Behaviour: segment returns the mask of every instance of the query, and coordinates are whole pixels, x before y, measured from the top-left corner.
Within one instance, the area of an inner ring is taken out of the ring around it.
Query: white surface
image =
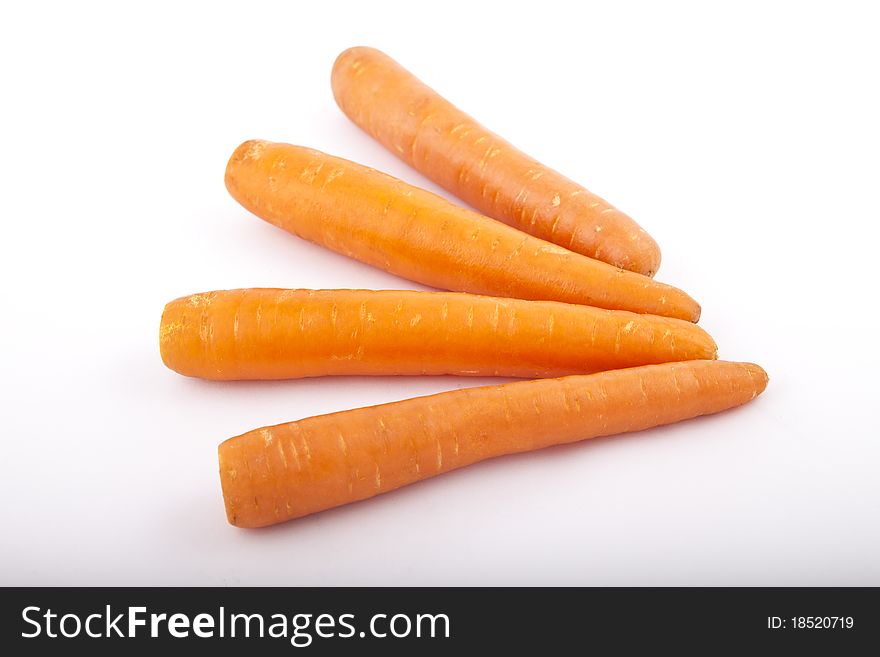
[[[3,322],[0,584],[880,584],[877,255],[880,167],[877,18],[849,3],[733,3],[725,9],[694,4],[558,3],[536,3],[338,3],[145,4],[141,9],[72,3],[4,10],[0,30],[3,82],[1,180]],[[385,496],[259,532],[227,526],[220,495],[215,450],[220,440],[261,425],[486,382],[456,378],[342,379],[221,384],[185,379],[163,368],[156,344],[162,304],[190,292],[245,286],[403,288],[409,283],[298,240],[254,218],[228,197],[221,179],[228,154],[248,137],[291,141],[357,160],[437,190],[365,136],[336,109],[328,72],[337,53],[356,43],[382,48],[495,131],[619,205],[657,237],[665,257],[657,279],[684,287],[703,304],[703,326],[717,338],[723,358],[753,360],[769,370],[771,385],[759,400],[733,412],[652,431],[480,464]]]

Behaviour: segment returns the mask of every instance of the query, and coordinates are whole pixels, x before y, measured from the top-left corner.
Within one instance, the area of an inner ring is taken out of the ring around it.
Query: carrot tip
[[[766,388],[769,381],[769,377],[766,371],[758,365],[753,363],[743,363],[744,367],[747,369],[752,380],[756,382],[755,396],[761,394]]]
[[[352,56],[356,56],[359,52],[375,52],[374,49],[367,46],[353,46],[341,52],[334,61],[333,69],[335,72],[345,59],[346,59]]]
[[[244,142],[235,149],[230,159],[230,163],[235,162],[240,162],[247,159],[254,159],[258,158],[265,148],[268,142],[264,140],[253,139]]]

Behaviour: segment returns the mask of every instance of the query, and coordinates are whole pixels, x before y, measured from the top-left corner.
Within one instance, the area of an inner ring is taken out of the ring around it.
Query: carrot
[[[219,447],[220,477],[229,523],[243,527],[257,527],[277,523],[380,494],[484,459],[596,437],[645,429],[731,408],[749,401],[765,389],[768,376],[758,365],[720,361],[691,361],[684,363],[652,365],[588,375],[530,381],[459,390],[392,403],[323,415],[252,431],[225,441]]]
[[[190,295],[168,303],[163,313],[160,330],[160,351],[166,366],[182,374],[217,380],[291,378],[330,375],[393,375],[448,374],[490,376],[547,377],[682,360],[715,358],[716,344],[700,327],[682,320],[554,302],[528,301],[445,292],[390,291],[242,289]]]
[[[254,214],[303,238],[408,279],[437,288],[495,296],[557,301],[669,316],[696,322],[700,306],[681,290],[570,251],[453,204],[440,197],[369,168],[307,148],[262,141],[248,141],[237,148],[226,167],[226,186],[235,199]]]
[[[349,118],[393,153],[435,182],[487,215],[576,252],[650,277],[660,265],[660,251],[655,241],[627,215],[578,184],[531,158],[481,125],[423,83],[385,54],[372,48],[356,47],[345,51],[337,59],[332,70],[332,89],[338,105]]]

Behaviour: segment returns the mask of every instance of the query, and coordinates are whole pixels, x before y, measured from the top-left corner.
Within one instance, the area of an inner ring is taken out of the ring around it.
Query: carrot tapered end
[[[246,526],[241,524],[236,508],[236,502],[238,490],[238,475],[234,466],[234,454],[229,454],[236,451],[236,444],[229,439],[220,444],[218,448],[219,473],[224,504],[228,522],[234,526]]]
[[[769,381],[769,377],[766,371],[758,365],[753,363],[743,363],[743,365],[747,370],[755,386],[754,395],[752,396],[757,396],[765,390]]]

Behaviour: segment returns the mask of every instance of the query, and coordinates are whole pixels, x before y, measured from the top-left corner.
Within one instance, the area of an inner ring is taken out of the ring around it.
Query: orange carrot
[[[484,127],[420,81],[387,55],[373,48],[357,47],[345,51],[337,59],[332,70],[332,89],[338,105],[349,118],[393,153],[435,182],[487,215],[576,252],[649,276],[655,274],[660,262],[660,251],[655,241],[628,216],[581,186],[523,153]]]
[[[560,303],[488,297],[450,292],[245,289],[196,294],[170,302],[165,308],[160,327],[160,351],[166,366],[182,374],[217,380],[291,378],[330,375],[396,375],[443,374],[528,377],[559,376],[682,360],[715,358],[716,345],[709,335],[695,324],[676,319]]]
[[[249,432],[225,441],[219,447],[220,478],[229,522],[242,528],[270,525],[373,496],[488,458],[596,437],[645,429],[731,408],[749,401],[765,389],[768,376],[758,365],[720,361],[691,361],[683,363],[652,365],[588,375],[530,381],[452,391],[409,400],[318,416]]]
[[[675,317],[691,321],[699,319],[699,305],[681,290],[572,252],[471,211],[458,207],[431,193],[364,166],[306,148],[252,140],[241,145],[233,154],[226,169],[226,186],[235,199],[254,214],[298,236],[403,277],[437,288],[495,296],[558,301]]]

